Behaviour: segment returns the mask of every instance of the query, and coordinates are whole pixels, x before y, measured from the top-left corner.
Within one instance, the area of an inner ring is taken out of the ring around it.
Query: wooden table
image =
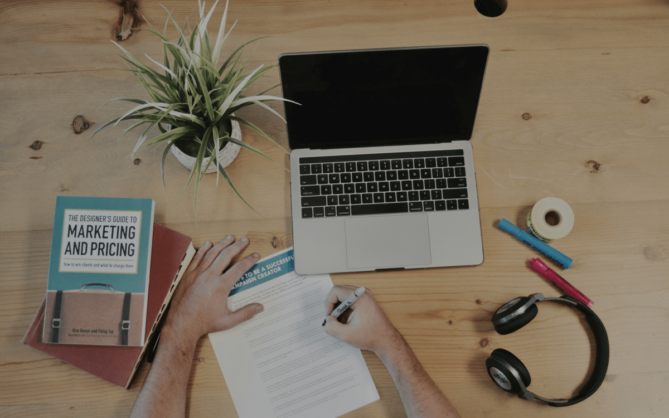
[[[381,1],[291,1],[251,0],[231,3],[228,22],[240,20],[229,40],[230,47],[263,35],[250,65],[273,64],[281,52],[475,43],[488,43],[491,53],[473,138],[485,256],[483,266],[388,273],[334,275],[334,283],[369,286],[430,374],[463,417],[665,417],[669,415],[669,164],[669,3],[663,0],[510,0],[508,10],[496,19],[479,16],[471,0]],[[0,326],[0,417],[128,415],[148,370],[146,363],[127,392],[19,343],[45,293],[55,196],[149,197],[156,200],[156,222],[192,236],[196,246],[229,233],[251,237],[251,250],[266,255],[292,245],[288,173],[244,150],[230,169],[231,177],[262,217],[245,207],[226,186],[216,187],[213,174],[202,183],[196,224],[191,186],[178,206],[176,201],[189,173],[170,155],[166,164],[167,202],[160,181],[159,162],[162,149],[151,148],[130,159],[135,135],[116,141],[122,129],[109,129],[93,139],[73,133],[72,120],[81,114],[96,127],[128,108],[117,104],[97,108],[113,97],[147,97],[126,73],[103,68],[121,65],[109,40],[117,33],[123,13],[132,13],[132,1],[4,1],[0,2]],[[503,301],[536,292],[558,294],[525,264],[536,253],[494,227],[503,216],[520,226],[531,205],[549,195],[569,201],[577,217],[573,232],[553,245],[576,260],[564,276],[596,302],[595,309],[607,326],[612,350],[608,374],[597,395],[567,410],[523,401],[499,390],[488,377],[483,363],[493,349],[503,347],[516,353],[532,372],[534,391],[546,397],[571,397],[593,366],[592,339],[579,316],[567,308],[542,304],[538,317],[518,334],[496,335],[489,317]],[[190,416],[237,416],[208,338],[199,343],[188,392]],[[352,417],[399,417],[405,414],[389,374],[374,355],[364,353],[382,399],[348,415]],[[140,30],[121,43],[136,56],[160,57],[161,49],[155,36]],[[244,114],[287,148],[286,128],[279,119],[257,107]],[[245,128],[244,140],[288,164],[288,155]],[[141,1],[139,14],[159,26],[167,16],[157,0]],[[162,1],[182,23],[197,7],[194,1]],[[257,90],[278,83],[277,69],[256,85]],[[211,21],[220,21],[221,6]]]

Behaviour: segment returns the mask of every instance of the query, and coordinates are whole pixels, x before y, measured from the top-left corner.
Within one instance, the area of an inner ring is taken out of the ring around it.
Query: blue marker
[[[504,231],[514,236],[534,249],[538,251],[559,265],[568,270],[572,266],[573,260],[539,239],[533,236],[527,232],[517,227],[505,219],[504,218],[499,222],[498,227]]]

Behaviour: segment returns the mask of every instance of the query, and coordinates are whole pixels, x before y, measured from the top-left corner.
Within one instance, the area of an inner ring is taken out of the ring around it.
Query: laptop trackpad
[[[359,217],[347,218],[345,231],[346,235],[347,263],[349,268],[389,268],[431,264],[431,254],[427,215],[402,216],[366,217]]]

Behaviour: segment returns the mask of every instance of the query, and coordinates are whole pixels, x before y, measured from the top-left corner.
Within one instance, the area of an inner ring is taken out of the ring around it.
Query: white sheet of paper
[[[334,418],[378,400],[379,396],[361,351],[327,335],[321,326],[324,318],[324,299],[333,285],[329,275],[301,276],[294,272],[293,249],[291,248],[261,260],[238,281],[228,300],[230,309],[235,310],[253,302],[263,303],[265,310],[252,319],[230,330],[209,334],[210,339],[234,403],[240,418],[313,418]]]

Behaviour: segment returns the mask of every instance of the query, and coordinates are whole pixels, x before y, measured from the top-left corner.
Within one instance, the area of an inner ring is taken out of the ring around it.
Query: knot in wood
[[[33,143],[28,147],[34,150],[40,150],[44,142],[37,140],[33,142]]]
[[[647,104],[650,100],[651,99],[647,96],[645,96],[639,101],[643,104]]]
[[[72,123],[73,130],[75,134],[80,134],[89,128],[93,123],[85,118],[85,117],[81,115],[77,115],[74,119]]]
[[[140,165],[141,161],[141,159],[139,158],[137,158],[133,161],[134,165]]]
[[[484,338],[480,340],[480,347],[484,347],[488,346],[490,341],[489,340],[488,338]]]
[[[601,164],[593,160],[589,160],[587,163],[588,167],[589,166],[591,174],[592,173],[596,173],[599,171]]]
[[[271,245],[276,249],[279,245],[279,239],[278,241],[277,237],[273,237],[271,241]]]
[[[532,118],[531,114],[527,113],[524,113],[522,116],[522,117],[524,120],[528,120]]]

